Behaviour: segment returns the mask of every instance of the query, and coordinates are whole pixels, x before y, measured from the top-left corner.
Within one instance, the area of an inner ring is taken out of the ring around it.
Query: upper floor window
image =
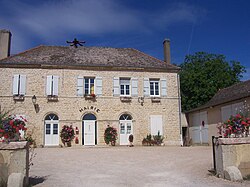
[[[159,89],[159,80],[152,80],[148,81],[150,82],[150,96],[160,96]]]
[[[49,96],[58,96],[58,86],[59,76],[57,76],[49,75],[48,77],[47,75],[47,80],[46,91],[46,95]]]
[[[88,77],[78,76],[77,81],[77,96],[81,96],[94,94],[99,96],[102,95],[102,77]]]
[[[84,94],[88,95],[91,94],[95,94],[95,88],[94,90],[95,84],[94,86],[95,80],[94,78],[84,78]]]
[[[18,75],[14,75],[13,78],[13,95],[19,96],[18,95],[24,96],[26,91],[26,75],[22,75],[16,74]]]
[[[130,79],[121,78],[120,81],[120,95],[123,96],[130,96]]]

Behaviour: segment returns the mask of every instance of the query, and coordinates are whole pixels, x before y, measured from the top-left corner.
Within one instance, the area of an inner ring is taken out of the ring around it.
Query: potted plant
[[[249,133],[250,122],[250,118],[244,116],[244,115],[240,113],[234,116],[231,116],[228,120],[223,123],[219,123],[217,127],[219,131],[218,133],[224,137],[225,138],[235,138],[244,137],[248,137]]]
[[[60,136],[63,143],[64,145],[66,144],[69,148],[71,145],[71,141],[74,139],[75,135],[74,130],[71,124],[69,127],[68,125],[64,125],[62,128],[62,130],[60,132]]]
[[[24,131],[25,132],[27,130],[26,125],[27,120],[23,117],[21,116],[11,115],[7,116],[9,117],[1,117],[0,124],[0,138],[3,139],[3,142],[18,141],[20,140],[20,131]]]
[[[108,145],[110,142],[112,146],[116,146],[115,145],[117,138],[117,129],[113,127],[108,126],[105,130],[104,135],[104,139],[106,144]]]

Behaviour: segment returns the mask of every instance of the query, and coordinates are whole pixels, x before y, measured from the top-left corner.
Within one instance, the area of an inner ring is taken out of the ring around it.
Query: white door
[[[54,146],[59,145],[59,127],[58,123],[49,121],[50,122],[45,122],[45,145],[48,146]]]
[[[129,141],[128,139],[130,134],[133,134],[132,120],[120,120],[120,145],[129,145]]]
[[[95,145],[95,121],[90,120],[86,120],[85,122],[84,120],[84,145]]]

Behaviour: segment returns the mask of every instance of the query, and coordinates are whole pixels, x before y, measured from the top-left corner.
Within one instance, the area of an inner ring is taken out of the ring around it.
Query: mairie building
[[[71,46],[39,46],[15,55],[9,56],[11,33],[5,30],[0,30],[0,105],[2,110],[26,117],[28,128],[36,142],[37,146],[56,146],[63,145],[59,135],[63,125],[72,125],[76,133],[76,137],[79,141],[73,140],[72,146],[81,145],[87,146],[104,145],[104,131],[109,126],[116,127],[118,134],[117,145],[128,145],[128,136],[133,133],[135,145],[141,145],[143,139],[148,134],[155,135],[159,133],[164,136],[164,145],[181,145],[181,133],[179,79],[178,74],[179,68],[170,63],[170,40],[163,40],[164,61],[155,58],[133,48],[91,47],[81,46],[77,47]]]

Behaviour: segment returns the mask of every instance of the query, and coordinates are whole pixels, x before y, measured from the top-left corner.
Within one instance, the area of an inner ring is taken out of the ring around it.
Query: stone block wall
[[[122,114],[127,113],[131,115],[133,119],[134,140],[135,144],[140,145],[143,138],[150,133],[150,115],[162,115],[164,139],[164,143],[168,145],[180,145],[180,126],[179,115],[178,94],[177,73],[155,72],[117,71],[101,71],[58,69],[27,69],[1,68],[0,71],[1,76],[0,83],[2,85],[0,89],[0,104],[3,110],[13,109],[11,112],[15,114],[26,115],[29,129],[33,129],[32,133],[36,141],[37,145],[44,145],[44,120],[45,116],[51,113],[58,115],[59,119],[59,130],[64,125],[72,125],[79,128],[79,144],[82,145],[82,119],[85,113],[92,113],[97,117],[98,140],[97,145],[104,145],[104,141],[103,137],[104,131],[107,125],[114,126],[119,130],[119,118]],[[120,97],[113,97],[113,77],[134,77],[138,78],[138,96],[132,98],[131,102],[121,102]],[[94,77],[102,77],[102,96],[97,96],[96,101],[86,100],[82,97],[77,96],[77,76]],[[167,79],[167,97],[161,97],[160,102],[156,103],[152,102],[150,97],[144,97],[144,101],[143,106],[138,100],[139,97],[143,97],[143,78]],[[24,101],[17,101],[13,100],[12,91],[12,77],[16,74],[22,74],[26,75],[26,93]],[[57,102],[49,102],[46,96],[46,79],[47,75],[59,75],[59,93]],[[31,97],[36,95],[39,112],[36,113]]]

